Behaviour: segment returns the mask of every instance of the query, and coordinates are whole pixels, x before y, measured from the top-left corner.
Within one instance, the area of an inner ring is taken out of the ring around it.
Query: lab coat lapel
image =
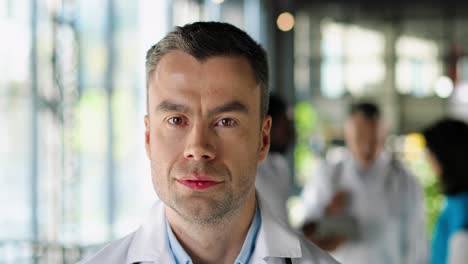
[[[146,217],[142,225],[136,232],[128,252],[127,263],[152,262],[155,264],[173,264],[174,262],[173,258],[170,253],[168,242],[167,244],[164,206],[162,201],[158,200],[151,209],[148,217]]]
[[[284,263],[284,258],[299,258],[302,256],[300,240],[295,235],[286,225],[276,220],[271,212],[269,212],[267,207],[262,206],[262,198],[257,191],[257,197],[260,207],[262,222],[258,235],[255,249],[252,258],[252,263]]]

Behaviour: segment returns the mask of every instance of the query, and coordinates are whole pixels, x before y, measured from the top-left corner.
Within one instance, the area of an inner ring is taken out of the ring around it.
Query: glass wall
[[[0,240],[11,238],[24,239],[33,239],[31,218],[32,216],[32,196],[30,182],[33,175],[31,148],[33,138],[31,133],[33,114],[31,92],[30,59],[31,41],[30,14],[31,6],[28,0],[0,2],[0,33],[3,37],[0,43],[0,140],[1,147],[0,152],[0,211]]]
[[[321,71],[321,94],[328,98],[337,98],[347,93],[359,97],[373,95],[382,87],[382,83],[385,77],[384,51],[385,47],[385,42],[383,34],[376,30],[365,28],[361,26],[338,23],[325,19],[321,25],[322,38],[321,49],[322,56]]]

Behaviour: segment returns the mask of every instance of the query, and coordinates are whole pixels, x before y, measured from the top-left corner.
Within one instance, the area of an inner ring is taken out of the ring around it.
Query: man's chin
[[[228,214],[230,206],[226,203],[221,202],[211,199],[213,198],[199,197],[190,197],[186,199],[178,199],[176,203],[170,205],[171,209],[184,219],[192,223],[205,224],[209,224],[221,221],[224,217],[224,216]]]
[[[208,211],[180,210],[182,211],[179,211],[179,216],[181,216],[184,220],[185,221],[189,223],[203,226],[204,225],[209,225],[218,224],[222,222],[225,217],[227,213],[223,212],[224,213]]]

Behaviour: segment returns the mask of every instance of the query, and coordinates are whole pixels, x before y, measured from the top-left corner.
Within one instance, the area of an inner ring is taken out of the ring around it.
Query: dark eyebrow
[[[214,108],[209,111],[208,115],[211,116],[227,112],[239,112],[243,113],[248,114],[248,108],[242,103],[238,101],[233,101]],[[163,100],[156,108],[156,112],[174,112],[189,113],[190,111],[188,107],[184,105],[175,103],[167,100]]]
[[[174,103],[167,100],[163,101],[156,107],[156,112],[178,112],[187,113],[189,112],[189,108],[188,107],[181,104]]]
[[[248,114],[248,108],[242,103],[238,101],[233,101],[217,107],[209,111],[209,114],[210,116],[222,113],[229,112],[239,112],[243,113]]]

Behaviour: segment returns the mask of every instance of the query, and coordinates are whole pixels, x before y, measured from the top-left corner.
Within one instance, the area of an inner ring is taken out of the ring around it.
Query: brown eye
[[[171,125],[178,126],[184,125],[185,123],[182,117],[174,116],[176,117],[172,117],[168,119],[168,121]]]
[[[219,126],[226,127],[230,127],[236,125],[237,123],[234,119],[228,118],[224,118],[220,120],[217,124]]]

